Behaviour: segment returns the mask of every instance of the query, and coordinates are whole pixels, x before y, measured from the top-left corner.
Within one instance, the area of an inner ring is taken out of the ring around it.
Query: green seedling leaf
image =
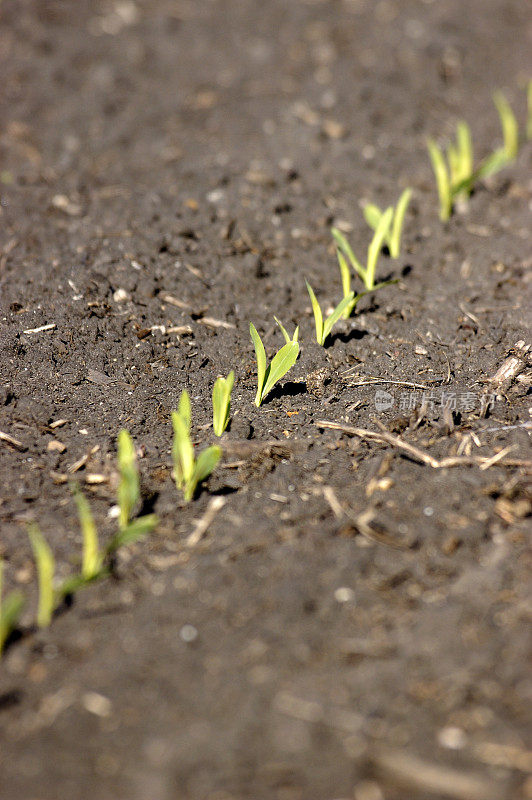
[[[332,329],[341,316],[349,311],[348,316],[349,316],[353,307],[354,292],[350,292],[347,296],[343,298],[330,315],[326,319],[323,325],[322,341],[320,342],[323,346]]]
[[[72,489],[77,508],[83,539],[82,565],[81,574],[83,580],[88,581],[94,578],[100,573],[102,566],[102,560],[99,548],[97,531],[93,516],[88,502],[77,485],[73,484]]]
[[[336,251],[340,269],[342,284],[342,289],[344,298],[350,293],[351,289],[351,274],[345,257],[341,251],[338,249]]]
[[[402,193],[393,212],[392,221],[391,226],[384,240],[388,247],[391,257],[395,259],[399,257],[403,223],[407,208],[409,204],[412,193],[411,189],[407,188]],[[374,204],[368,203],[363,210],[366,221],[371,228],[376,232],[383,216],[383,212]]]
[[[15,629],[25,604],[25,599],[21,592],[13,591],[4,600],[0,617],[0,656],[6,641]]]
[[[469,125],[464,121],[459,121],[457,125],[457,149],[459,155],[457,177],[457,183],[461,183],[469,178],[473,172],[473,152],[471,132]],[[465,192],[466,196],[469,194],[469,187]]]
[[[174,472],[175,478],[178,488],[182,488],[191,479],[194,468],[194,455],[192,443],[190,437],[190,417],[183,416],[179,411],[173,411],[171,416],[174,434],[172,450],[172,454],[174,465]],[[180,399],[179,407],[182,407],[183,394],[186,394],[189,404],[188,394],[183,392]]]
[[[126,528],[119,530],[112,538],[106,548],[106,554],[110,555],[122,547],[135,542],[150,533],[156,527],[158,520],[155,514],[150,514],[138,518],[131,521]]]
[[[382,216],[382,211],[374,204],[369,203],[364,206],[363,211],[364,216],[367,223],[374,231],[376,229]]]
[[[395,259],[399,258],[401,244],[402,230],[405,216],[412,194],[412,190],[408,188],[403,191],[400,197],[395,209],[391,231],[388,237],[388,244],[391,257]]]
[[[228,424],[230,413],[231,394],[234,383],[234,371],[230,371],[228,378],[218,377],[214,385],[212,394],[213,416],[213,429],[216,436],[221,436]]]
[[[213,470],[221,455],[221,448],[215,446],[205,449],[196,461],[190,435],[190,414],[187,421],[179,412],[172,412],[172,420],[174,431],[174,439],[172,449],[174,465],[174,476],[178,488],[182,490],[186,502],[190,501],[193,497],[198,484]],[[129,527],[134,533],[141,524],[155,525],[155,516],[151,515],[134,521]],[[229,390],[227,396],[229,401],[235,373],[231,372],[225,382],[225,387]],[[229,411],[226,403],[226,408],[220,412],[219,417],[227,420]],[[214,396],[213,389],[213,413],[218,400]],[[188,408],[190,413],[190,404]]]
[[[349,316],[349,310],[354,299],[354,292],[350,291],[342,300],[324,322],[321,308],[317,300],[314,292],[310,284],[306,281],[307,288],[311,301],[314,314],[316,334],[316,339],[319,345],[324,346],[325,342],[333,327],[342,315]]]
[[[452,210],[452,202],[450,184],[450,179],[444,156],[442,152],[434,140],[430,139],[427,142],[429,154],[436,180],[440,204],[440,220],[447,221],[450,217]]]
[[[2,600],[3,584],[3,561],[0,557],[0,655],[2,654],[3,648],[5,643],[16,626],[19,619],[25,603],[25,597],[18,591],[10,592],[4,600]]]
[[[393,217],[394,211],[392,207],[388,207],[382,215],[380,219],[372,240],[368,248],[367,264],[365,282],[366,289],[370,290],[374,288],[374,283],[377,260],[389,230]]]
[[[52,552],[41,533],[35,524],[31,524],[28,531],[37,567],[39,586],[39,594],[37,620],[38,627],[44,628],[50,625],[55,605],[55,595],[53,586],[53,582],[55,567],[55,562]]]
[[[471,133],[469,125],[464,121],[459,121],[457,125],[456,144],[451,143],[447,149],[448,171],[450,178],[450,189],[451,201],[458,196],[468,197],[472,188],[471,182],[473,171],[473,157]]]
[[[266,378],[266,370],[267,360],[264,346],[260,337],[254,325],[250,321],[250,333],[254,346],[256,355],[257,367],[257,392],[255,400],[255,405],[259,407],[263,397],[263,389]]]
[[[321,309],[314,292],[308,281],[305,281],[308,293],[310,297],[314,317],[315,325],[316,337],[318,344],[323,344],[323,317]]]
[[[470,182],[472,186],[476,181],[485,179],[495,174],[508,164],[508,158],[503,148],[499,148],[487,157],[476,170]]]
[[[126,527],[130,521],[134,507],[138,501],[140,494],[140,485],[134,443],[128,431],[123,429],[119,432],[117,441],[118,457],[118,464],[120,479],[118,490],[118,503],[120,511],[119,520],[120,527]]]
[[[220,460],[222,453],[222,449],[217,446],[211,446],[201,452],[195,464],[194,473],[192,478],[185,488],[184,493],[184,497],[187,502],[192,500],[198,485],[210,475]]]
[[[338,247],[336,251],[340,269],[342,285],[343,297],[347,297],[351,291],[351,273],[345,257]],[[343,318],[347,319],[349,315],[347,311],[344,311]]]
[[[183,390],[181,394],[180,399],[178,405],[178,412],[182,418],[185,424],[188,431],[190,431],[191,423],[191,406],[189,394],[186,390]]]
[[[331,232],[339,250],[346,256],[352,267],[365,284],[366,280],[366,271],[354,254],[346,238],[337,228],[332,227]]]
[[[281,330],[286,343],[294,342],[298,342],[299,329],[299,325],[296,327],[293,338],[291,338],[283,325],[278,318],[274,314],[274,319],[277,324]]]
[[[504,144],[502,149],[508,162],[513,161],[517,157],[519,146],[519,132],[517,120],[510,105],[501,91],[496,91],[492,96],[500,118]]]
[[[261,401],[268,395],[275,385],[294,365],[297,360],[299,352],[299,345],[297,341],[290,341],[281,348],[276,354],[270,363],[267,376],[262,395]]]

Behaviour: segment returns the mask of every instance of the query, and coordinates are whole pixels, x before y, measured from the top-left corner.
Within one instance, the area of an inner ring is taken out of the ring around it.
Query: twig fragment
[[[360,438],[389,444],[406,453],[415,460],[436,469],[440,469],[461,466],[474,465],[481,466],[484,470],[496,464],[507,466],[532,467],[532,460],[520,459],[506,459],[509,448],[491,457],[473,456],[451,456],[438,460],[433,457],[425,451],[384,430],[380,432],[348,426],[330,421],[321,420],[315,423],[317,427],[327,429],[339,430],[343,432]]]
[[[387,778],[410,792],[419,792],[459,800],[500,800],[508,795],[502,783],[492,778],[487,779],[477,773],[465,772],[439,764],[427,762],[414,755],[402,751],[382,749],[370,757],[377,774]]]
[[[23,331],[24,334],[34,334],[54,330],[56,327],[56,323],[51,323],[32,329],[28,329]]]
[[[225,498],[218,496],[212,498],[210,500],[205,513],[201,518],[196,521],[193,532],[186,538],[186,547],[195,547],[203,537],[216,515],[224,506],[226,502]]]
[[[19,451],[23,452],[28,449],[25,445],[10,435],[0,431],[0,441],[4,442],[8,445]]]

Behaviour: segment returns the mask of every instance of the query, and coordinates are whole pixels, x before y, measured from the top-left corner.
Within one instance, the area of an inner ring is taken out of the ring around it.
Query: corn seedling
[[[117,441],[118,459],[118,465],[120,477],[118,489],[119,526],[122,530],[129,524],[134,506],[136,505],[140,496],[140,485],[138,472],[136,462],[136,457],[134,445],[131,436],[127,430],[123,429],[119,432]]]
[[[445,221],[451,217],[454,200],[460,196],[466,200],[471,191],[473,183],[473,154],[471,132],[468,124],[461,120],[457,125],[456,140],[447,147],[447,160],[442,151],[434,140],[429,139],[427,143],[429,154],[436,180],[440,204],[440,220]]]
[[[500,149],[504,156],[507,162],[513,161],[517,156],[519,148],[519,130],[517,121],[513,111],[510,105],[501,91],[496,91],[493,96],[493,100],[498,112],[501,124],[503,139],[503,145]]]
[[[39,591],[37,618],[37,624],[39,628],[44,628],[49,626],[56,606],[56,594],[54,590],[53,583],[55,567],[55,561],[51,550],[38,528],[35,524],[31,524],[28,531],[37,567]]]
[[[460,197],[467,199],[477,181],[493,175],[516,158],[519,146],[519,135],[518,124],[511,107],[502,92],[498,91],[492,96],[500,118],[503,137],[503,146],[498,148],[483,160],[476,170],[473,169],[473,152],[470,129],[466,122],[460,121],[457,126],[456,141],[447,147],[447,161],[442,151],[433,139],[429,139],[427,143],[429,154],[436,180],[440,203],[440,220],[445,221],[450,218],[454,201]]]
[[[214,385],[212,395],[213,417],[213,429],[216,436],[220,437],[225,430],[229,421],[231,400],[231,394],[234,383],[234,372],[232,370],[226,378],[218,377]]]
[[[190,436],[191,420],[191,408],[189,394],[184,390],[181,395],[177,411],[172,412],[172,422],[174,434],[172,453],[174,467],[173,474],[178,489],[182,490],[186,502],[192,500],[198,485],[210,475],[216,466],[222,454],[221,448],[217,446],[211,446],[202,451],[196,460]]]
[[[377,261],[383,245],[388,235],[394,214],[394,209],[390,207],[382,213],[378,222],[372,239],[368,247],[366,267],[356,258],[351,247],[343,234],[336,228],[332,228],[332,234],[335,240],[339,255],[340,267],[342,271],[342,277],[344,274],[343,264],[347,268],[346,260],[349,261],[354,270],[362,280],[366,289],[370,291],[376,288],[375,283],[375,277]]]
[[[73,484],[72,489],[78,512],[83,542],[82,557],[81,576],[85,582],[93,580],[101,574],[103,562],[103,555],[100,551],[96,527],[92,513],[88,502],[77,486]]]
[[[261,339],[254,325],[250,322],[250,333],[255,349],[257,364],[257,391],[254,404],[259,407],[276,383],[283,378],[296,362],[299,354],[299,345],[297,338],[299,331],[297,327],[292,340],[281,326],[286,342],[284,346],[276,353],[271,362],[267,364],[266,352]]]
[[[4,562],[0,557],[0,656],[6,642],[10,635],[16,627],[22,611],[25,601],[24,597],[19,591],[11,591],[3,601],[2,597],[3,591],[3,576]]]
[[[340,302],[327,318],[324,320],[322,311],[311,285],[306,280],[306,285],[311,301],[314,317],[317,343],[324,346],[326,340],[336,323],[349,308],[354,300],[354,294],[351,290]]]
[[[393,284],[398,283],[398,279],[393,279],[381,282],[374,285],[373,289],[364,291],[355,295],[351,288],[351,273],[346,260],[341,251],[337,249],[337,253],[341,275],[344,299],[350,298],[350,303],[347,304],[345,309],[342,314],[343,318],[348,319],[353,312],[359,300],[365,296],[377,290]]]
[[[408,187],[402,193],[394,210],[391,225],[385,239],[387,245],[392,258],[397,259],[400,254],[401,238],[405,214],[411,198],[412,190]],[[364,214],[366,221],[371,228],[376,231],[384,213],[375,204],[367,203],[364,208]]]
[[[128,431],[124,429],[119,432],[117,443],[118,457],[118,465],[120,477],[117,496],[119,509],[119,530],[111,540],[106,549],[106,553],[110,554],[120,547],[131,543],[148,534],[157,525],[157,516],[150,514],[132,520],[133,511],[140,498],[140,482],[134,445],[131,437]]]

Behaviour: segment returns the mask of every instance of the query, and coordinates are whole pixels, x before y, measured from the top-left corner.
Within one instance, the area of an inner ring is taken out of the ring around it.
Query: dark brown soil
[[[467,209],[442,226],[424,140],[449,138],[459,117],[470,122],[479,159],[501,142],[492,90],[503,88],[524,129],[531,46],[531,3],[517,0],[140,0],[120,2],[5,0],[1,3],[0,430],[21,442],[19,450],[0,440],[0,543],[8,589],[17,585],[29,595],[21,632],[0,663],[0,795],[3,800],[370,800],[531,798],[530,756],[525,753],[530,676],[527,670],[526,535],[531,507],[525,460],[530,459],[530,370],[497,387],[490,380],[519,340],[529,337],[531,146],[524,144],[516,163],[476,190]],[[35,519],[55,552],[59,574],[69,574],[80,555],[80,532],[66,477],[78,458],[89,457],[75,475],[90,498],[103,541],[114,531],[116,434],[128,427],[139,449],[145,511],[155,510],[161,521],[154,535],[120,553],[116,577],[84,590],[45,632],[33,632],[37,580],[25,529]],[[325,350],[315,344],[305,276],[325,305],[339,300],[340,284],[329,227],[339,223],[361,255],[369,239],[359,200],[393,203],[406,185],[414,188],[400,261],[380,257],[379,275],[400,277],[400,283],[362,301],[354,318],[339,325]],[[232,424],[224,439],[225,459],[194,502],[185,507],[171,482],[171,414],[184,387],[191,393],[197,443],[212,443],[210,394],[214,378],[235,369]],[[301,323],[302,354],[295,368],[259,411],[253,406],[255,366],[248,321],[253,320],[271,353],[283,343],[273,313],[289,327]],[[418,462],[396,446],[317,425],[325,421],[379,431],[378,424],[437,459],[455,455],[501,459],[440,469]],[[225,500],[198,545],[185,543],[214,496]],[[472,393],[473,409],[443,414],[441,392]],[[393,408],[375,408],[376,389],[393,394]],[[422,389],[434,392],[434,406],[419,414]],[[482,398],[497,391],[496,403],[483,414]]]

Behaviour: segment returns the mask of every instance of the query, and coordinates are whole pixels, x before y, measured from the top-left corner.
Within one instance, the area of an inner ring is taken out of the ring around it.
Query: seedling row
[[[152,531],[158,523],[155,514],[134,517],[140,498],[140,481],[134,445],[129,432],[121,430],[117,440],[119,482],[117,491],[118,521],[117,530],[105,547],[101,546],[89,503],[76,484],[71,485],[82,535],[82,548],[79,571],[57,585],[55,578],[55,563],[52,551],[36,524],[29,525],[28,533],[35,560],[38,580],[38,601],[35,622],[37,628],[47,628],[59,607],[82,588],[113,573],[116,553],[122,547],[140,539]],[[325,347],[336,323],[352,316],[361,298],[396,283],[397,279],[376,282],[379,257],[385,247],[393,260],[400,257],[403,227],[413,189],[406,188],[395,205],[382,210],[372,203],[364,207],[364,218],[373,231],[364,263],[356,256],[347,238],[336,228],[332,228],[343,294],[331,312],[325,315],[310,284],[305,280],[314,318],[316,342]],[[432,138],[427,141],[428,152],[433,169],[439,198],[439,217],[445,223],[451,216],[455,204],[467,202],[476,184],[497,172],[515,160],[521,141],[517,120],[504,95],[498,91],[493,96],[501,124],[503,143],[475,168],[471,131],[465,120],[457,124],[455,141],[449,144],[444,152]],[[171,415],[173,432],[172,457],[172,477],[185,503],[193,500],[200,486],[215,469],[222,455],[222,446],[212,444],[196,455],[191,436],[192,410],[189,394],[183,390],[176,410]],[[268,362],[265,347],[253,321],[248,324],[257,364],[257,387],[254,402],[258,409],[278,382],[292,369],[300,355],[299,324],[291,336],[280,320],[274,317],[286,342]],[[22,592],[15,590],[2,599],[4,564],[0,558],[0,654],[19,623],[26,601]],[[235,375],[232,369],[227,377],[218,377],[212,389],[212,423],[215,436],[220,438],[229,424]],[[527,92],[528,112],[525,139],[532,140],[532,80]],[[360,291],[352,286],[355,280],[361,283]]]

